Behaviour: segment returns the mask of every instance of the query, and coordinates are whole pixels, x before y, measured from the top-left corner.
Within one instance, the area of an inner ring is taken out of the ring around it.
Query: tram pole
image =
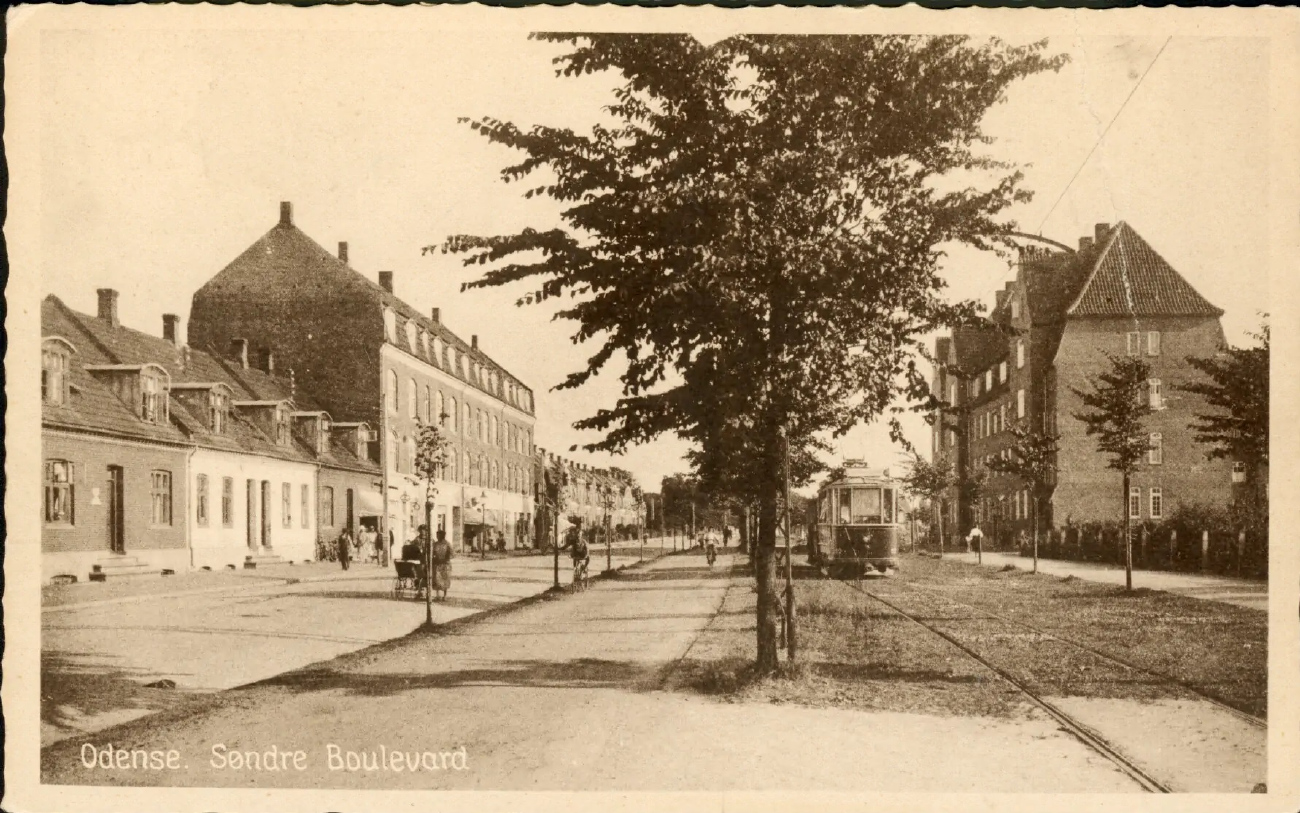
[[[786,629],[787,657],[789,662],[795,662],[797,649],[795,624],[796,616],[795,597],[793,579],[791,531],[790,468],[790,456],[788,422],[783,433],[784,439],[783,487],[784,491],[785,511],[784,524],[786,556]]]

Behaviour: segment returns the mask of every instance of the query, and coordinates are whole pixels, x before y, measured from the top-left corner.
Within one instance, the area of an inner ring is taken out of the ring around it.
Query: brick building
[[[642,503],[638,500],[639,488],[631,473],[615,468],[601,469],[572,461],[538,447],[534,460],[535,503],[537,507],[536,538],[548,546],[555,535],[557,517],[559,521],[559,534],[562,541],[576,517],[584,528],[603,528],[607,517],[611,530],[620,527],[639,527],[644,518]],[[563,500],[556,511],[549,503],[547,493],[553,493],[558,476],[562,487]]]
[[[188,338],[196,346],[223,348],[242,340],[258,352],[273,352],[278,366],[291,374],[296,388],[336,420],[372,428],[381,465],[383,525],[397,544],[413,535],[423,521],[424,485],[414,474],[418,424],[438,421],[451,437],[449,463],[439,481],[433,521],[459,546],[471,546],[484,537],[517,545],[532,543],[534,393],[481,350],[476,336],[465,342],[442,324],[439,308],[422,315],[395,295],[393,272],[381,271],[373,282],[349,266],[346,242],[335,257],[293,225],[291,204],[282,202],[279,222],[194,294]]]
[[[228,360],[179,343],[176,315],[164,315],[162,338],[124,327],[117,319],[117,291],[101,288],[97,316],[78,313],[52,295],[42,302],[43,374],[42,436],[45,479],[43,538],[43,577],[99,578],[316,559],[325,519],[319,484],[326,466],[353,472],[369,485],[379,467],[351,456],[345,438],[332,438],[327,415],[293,398],[292,384],[274,376],[271,356],[262,356],[263,370],[250,366],[246,352]]]
[[[1040,531],[1066,524],[1119,518],[1121,478],[1074,415],[1083,408],[1072,388],[1090,390],[1094,376],[1109,366],[1104,354],[1141,356],[1152,368],[1145,397],[1156,411],[1144,422],[1154,446],[1133,476],[1127,509],[1133,519],[1162,519],[1179,504],[1225,505],[1231,500],[1231,461],[1210,461],[1188,427],[1195,413],[1206,410],[1200,398],[1177,389],[1195,376],[1185,357],[1211,357],[1225,345],[1220,310],[1204,299],[1127,223],[1097,225],[1093,235],[1081,238],[1077,249],[1022,248],[1014,279],[997,292],[995,306],[984,327],[960,329],[937,340],[933,391],[954,410],[936,418],[932,439],[934,454],[952,460],[964,482],[1013,443],[1009,428],[1017,424],[1060,435],[1055,481],[1041,506]],[[1013,475],[991,473],[982,494],[975,496],[958,487],[939,503],[953,531],[964,533],[974,522],[1005,539],[1032,527],[1032,495]]]

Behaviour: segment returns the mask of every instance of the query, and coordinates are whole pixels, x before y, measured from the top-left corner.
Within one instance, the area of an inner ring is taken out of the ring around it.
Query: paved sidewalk
[[[149,579],[140,590],[109,592],[109,596],[42,608],[42,742],[46,744],[108,727],[186,702],[194,694],[227,689],[405,635],[425,621],[425,602],[392,598],[393,569],[363,564],[345,570],[323,564],[258,568],[256,577],[208,573],[214,578],[176,582],[190,589],[157,594],[158,584]],[[553,562],[550,557],[530,556],[482,560],[464,557],[453,559],[453,585],[446,603],[434,603],[434,621],[439,623],[475,614],[541,593],[552,586]],[[614,567],[638,562],[638,555],[629,551],[615,554]],[[571,566],[561,559],[560,583],[571,581]],[[94,587],[80,592],[78,598],[100,595]],[[593,559],[593,573],[604,569],[604,559]],[[158,681],[172,681],[170,689],[147,686]]]
[[[1135,569],[1133,573],[1134,588],[1147,588],[1209,601],[1215,601],[1263,611],[1268,609],[1268,582],[1216,576]],[[1084,580],[1121,586],[1125,584],[1124,568],[1103,564],[1039,558],[1039,573],[1062,577],[1071,576]],[[1010,564],[1027,571],[1033,568],[1033,558],[1006,553],[984,552],[983,566],[1000,568]],[[977,553],[945,553],[944,559],[976,563]]]

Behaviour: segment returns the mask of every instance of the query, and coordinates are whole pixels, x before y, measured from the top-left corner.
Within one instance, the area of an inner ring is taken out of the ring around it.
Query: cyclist
[[[589,547],[579,532],[566,547],[571,547],[570,553],[573,564],[574,572],[573,584],[585,588],[587,580],[587,571],[589,563]]]
[[[717,548],[715,535],[712,533],[708,533],[705,538],[706,554],[707,561],[710,567],[714,566],[717,556]]]

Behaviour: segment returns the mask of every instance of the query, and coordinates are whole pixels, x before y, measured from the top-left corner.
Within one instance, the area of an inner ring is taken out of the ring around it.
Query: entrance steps
[[[162,568],[157,567],[141,561],[135,556],[115,556],[109,559],[105,559],[93,564],[88,577],[91,582],[99,582],[126,578],[158,576],[162,574]]]
[[[260,566],[284,564],[285,560],[280,556],[273,553],[260,553],[247,555],[243,564],[243,569],[255,569]]]

